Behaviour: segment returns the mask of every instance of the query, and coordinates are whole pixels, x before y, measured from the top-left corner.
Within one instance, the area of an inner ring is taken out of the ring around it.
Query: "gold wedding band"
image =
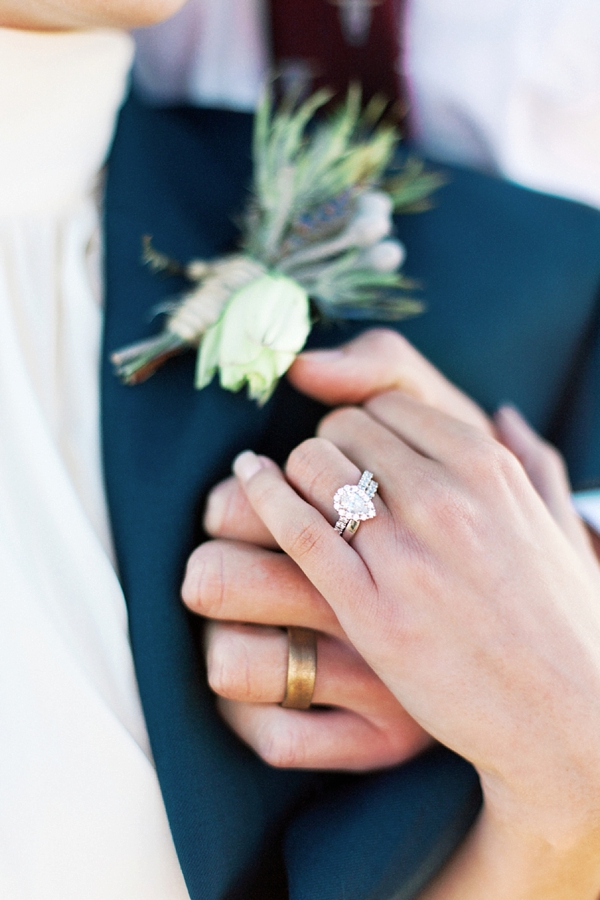
[[[314,691],[316,677],[317,655],[317,644],[315,631],[308,628],[288,626],[288,664],[285,696],[280,705],[285,708],[305,710],[310,707]]]

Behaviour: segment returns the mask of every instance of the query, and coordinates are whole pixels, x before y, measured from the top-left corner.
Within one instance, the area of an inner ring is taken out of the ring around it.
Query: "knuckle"
[[[431,479],[423,488],[419,497],[419,503],[427,522],[437,530],[451,536],[468,553],[475,553],[489,537],[490,530],[495,528],[493,511],[497,502],[520,493],[524,475],[521,465],[512,453],[492,438],[479,434],[476,439],[466,443],[454,464],[460,479]]]
[[[428,522],[432,524],[436,530],[444,533],[461,531],[463,540],[466,535],[476,530],[475,511],[463,492],[450,485],[436,481],[431,483],[420,493],[420,504],[423,514]]]
[[[251,661],[245,644],[224,630],[215,632],[210,643],[207,656],[207,676],[210,687],[217,694],[227,699],[243,701],[251,701],[253,696],[251,670]]]
[[[290,557],[296,561],[300,562],[309,556],[314,556],[318,551],[322,543],[322,533],[319,522],[312,518],[300,525],[293,528],[284,536],[283,547]]]
[[[280,721],[276,726],[260,737],[259,741],[258,752],[264,761],[276,768],[297,768],[302,766],[306,758],[306,750],[300,729],[294,728],[292,723],[286,725]],[[292,716],[288,713],[284,718],[291,721]]]
[[[328,442],[319,436],[305,440],[291,451],[285,466],[286,475],[295,483],[301,483],[305,487],[314,483],[320,471],[320,467],[316,464]]]
[[[220,614],[224,604],[225,595],[224,555],[222,546],[217,542],[209,541],[195,549],[188,562],[181,594],[184,603],[193,611],[211,618],[221,618]]]
[[[355,407],[339,407],[326,415],[319,423],[317,430],[317,434],[320,439],[333,440],[338,437],[351,430],[357,425],[364,424],[364,420],[365,414],[359,409]]]
[[[474,433],[474,439],[470,440],[461,453],[460,466],[469,480],[478,483],[484,483],[511,482],[519,472],[519,466],[513,454],[498,441],[480,432],[468,429]]]
[[[425,533],[443,536],[448,546],[461,547],[461,553],[468,557],[474,557],[479,553],[489,536],[490,529],[494,529],[494,520],[490,513],[490,506],[486,487],[482,496],[480,486],[482,481],[477,482],[477,476],[469,469],[469,478],[474,479],[469,483],[465,483],[464,479],[431,478],[420,486],[418,502],[418,516],[425,526]],[[413,577],[418,583],[420,574],[426,578],[435,577],[436,567],[435,560],[431,555],[426,544],[416,541],[411,556],[414,566],[412,570]]]
[[[403,353],[411,346],[406,338],[394,330],[387,328],[375,328],[368,331],[366,337],[370,351],[387,358],[397,358],[399,354]]]
[[[209,502],[209,509],[213,515],[215,523],[214,531],[229,531],[239,520],[241,516],[247,512],[247,502],[245,496],[236,481],[235,483],[227,485],[227,489],[222,489],[220,497],[220,506],[215,503],[215,499],[213,496]]]

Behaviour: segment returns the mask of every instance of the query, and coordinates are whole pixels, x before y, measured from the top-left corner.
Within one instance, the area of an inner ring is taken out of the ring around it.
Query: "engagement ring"
[[[372,499],[378,488],[378,483],[373,480],[373,474],[365,469],[357,485],[345,485],[336,492],[333,499],[333,505],[339,516],[335,529],[341,536],[347,531],[351,536],[355,534],[360,522],[376,516],[376,511]]]

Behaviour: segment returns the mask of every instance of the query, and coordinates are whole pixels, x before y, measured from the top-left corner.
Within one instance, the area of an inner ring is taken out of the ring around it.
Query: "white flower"
[[[264,274],[235,292],[228,301],[220,318],[206,333],[200,346],[196,377],[196,387],[201,388],[208,384],[218,368],[222,387],[236,392],[247,382],[250,397],[262,404],[268,400],[281,376],[285,373],[304,345],[311,328],[308,294],[296,281],[279,274]]]

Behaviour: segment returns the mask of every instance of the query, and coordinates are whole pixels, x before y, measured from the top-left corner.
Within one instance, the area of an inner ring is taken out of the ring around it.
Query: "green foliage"
[[[384,179],[381,187],[392,197],[395,213],[402,214],[426,211],[432,207],[431,195],[447,182],[447,178],[443,173],[435,171],[427,171],[422,160],[414,157],[409,157],[399,172]]]
[[[256,115],[253,146],[254,166],[253,199],[245,215],[242,248],[250,255],[275,269],[289,272],[308,291],[323,316],[347,316],[375,306],[388,319],[415,314],[422,306],[402,292],[412,287],[399,272],[380,272],[361,264],[361,253],[344,242],[344,233],[352,219],[359,195],[376,189],[390,194],[395,212],[417,212],[430,206],[430,195],[446,181],[439,173],[426,171],[422,161],[410,157],[398,171],[386,176],[400,137],[395,127],[381,120],[386,101],[376,97],[362,110],[360,89],[351,86],[344,106],[316,123],[313,116],[331,99],[330,91],[320,90],[300,104],[289,97],[275,110],[270,93],[266,92]],[[296,265],[295,260],[306,261],[306,265]]]
[[[427,171],[421,161],[411,157],[397,170],[390,169],[400,136],[395,127],[381,119],[387,103],[376,96],[363,110],[360,89],[351,86],[344,104],[328,117],[314,118],[333,96],[323,89],[302,102],[289,95],[276,110],[268,91],[256,113],[253,140],[253,195],[242,219],[241,255],[213,261],[195,260],[184,266],[154,248],[149,237],[144,238],[143,260],[154,272],[187,277],[195,286],[179,303],[160,308],[169,315],[163,333],[112,354],[117,373],[126,383],[135,384],[150,376],[163,361],[191,346],[199,347],[198,388],[207,383],[218,369],[222,386],[234,391],[247,382],[251,396],[262,403],[268,399],[277,382],[303,346],[310,329],[309,296],[322,319],[357,318],[394,321],[421,312],[424,306],[407,293],[419,287],[399,271],[405,251],[401,244],[390,237],[393,213],[416,213],[431,207],[431,194],[446,182],[443,174]],[[232,259],[244,275],[241,283],[231,267]],[[259,267],[255,278],[251,267]]]
[[[251,255],[271,266],[276,265],[284,251],[284,243],[298,217],[349,191],[355,193],[378,183],[392,157],[399,136],[392,126],[383,124],[373,127],[361,111],[360,90],[351,88],[344,106],[326,119],[316,124],[308,135],[307,128],[315,113],[331,99],[331,93],[321,89],[297,107],[290,100],[274,112],[270,93],[266,93],[256,114],[253,147],[254,169],[253,193],[255,197],[246,220],[243,247]]]

